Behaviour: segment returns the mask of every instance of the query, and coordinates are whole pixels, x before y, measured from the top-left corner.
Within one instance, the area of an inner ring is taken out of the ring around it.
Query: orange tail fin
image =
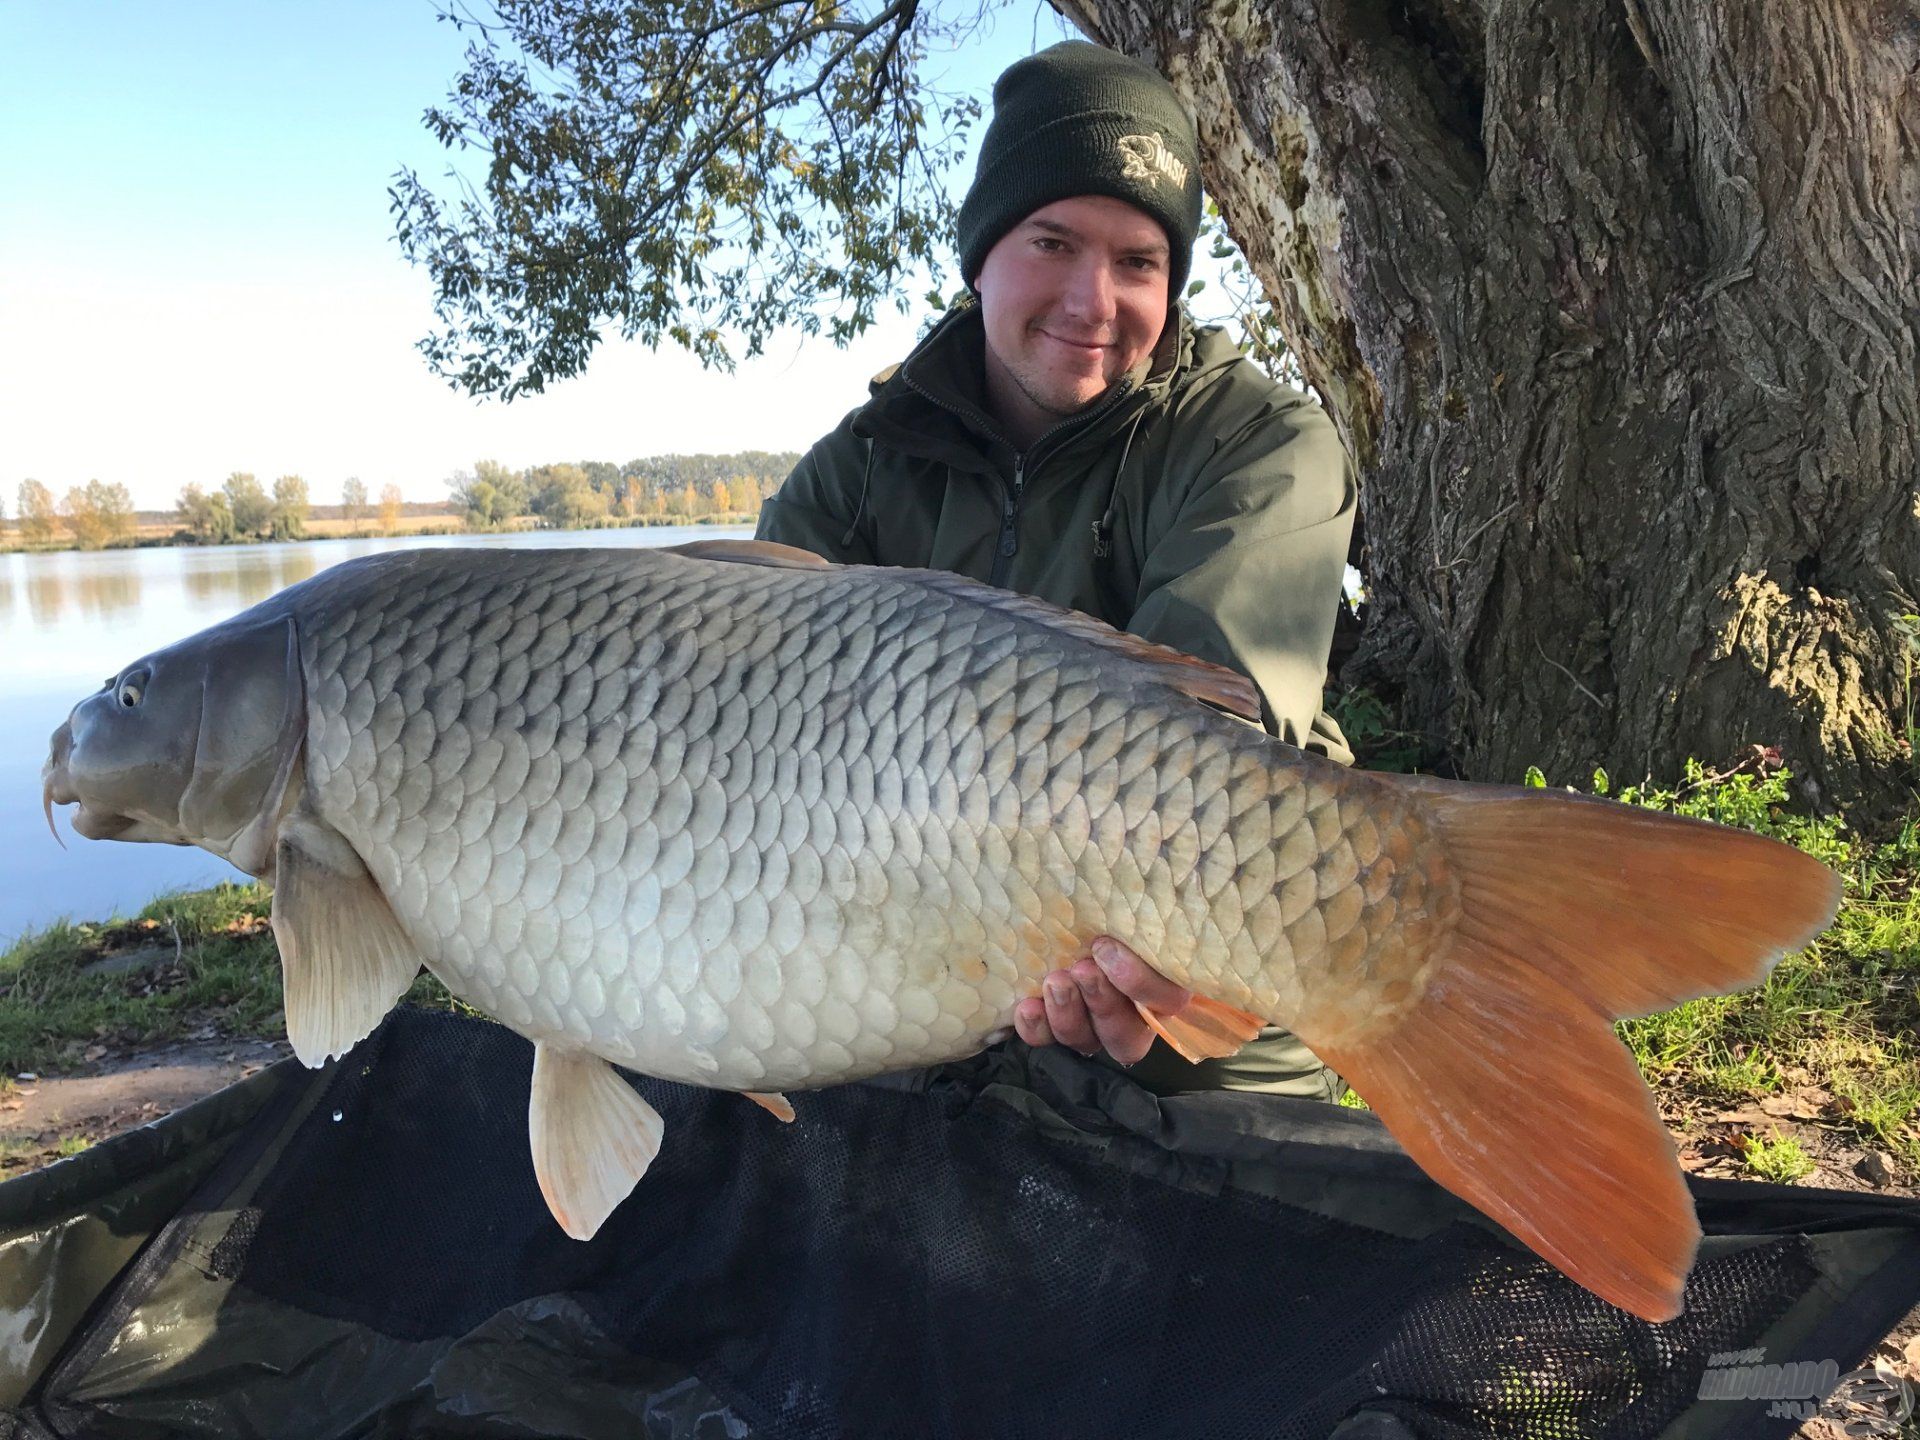
[[[1608,1022],[1760,982],[1781,955],[1812,940],[1831,920],[1840,898],[1840,877],[1792,847],[1737,831],[1565,793],[1378,778],[1379,783],[1413,786],[1460,885],[1461,916],[1441,964],[1413,1009],[1389,1030],[1330,1046],[1315,1042],[1311,1000],[1298,1025],[1303,1039],[1359,1091],[1423,1170],[1492,1217],[1580,1284],[1622,1308],[1654,1322],[1678,1315],[1700,1232],[1670,1139],[1642,1078]]]

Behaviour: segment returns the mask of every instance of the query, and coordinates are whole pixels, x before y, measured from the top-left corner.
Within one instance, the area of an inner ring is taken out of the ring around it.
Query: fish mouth
[[[54,818],[54,807],[75,804],[79,807],[69,819],[75,832],[86,838],[100,840],[118,838],[135,826],[135,818],[89,809],[74,787],[68,764],[73,744],[71,724],[62,725],[52,736],[49,756],[42,769],[43,791],[43,808],[50,831],[58,843],[66,847]]]
[[[105,815],[88,810],[83,803],[70,818],[70,823],[75,832],[86,838],[94,840],[108,840],[121,838],[138,823],[133,817],[114,815]]]
[[[54,818],[54,807],[72,804],[78,807],[68,819],[75,833],[90,840],[152,839],[184,844],[169,833],[139,833],[156,828],[136,816],[90,806],[75,787],[70,767],[73,744],[71,722],[62,725],[52,736],[49,755],[42,768],[43,807],[51,833],[64,849],[65,845]]]

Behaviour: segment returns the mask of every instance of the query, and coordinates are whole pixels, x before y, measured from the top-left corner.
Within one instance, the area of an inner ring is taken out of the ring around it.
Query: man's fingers
[[[1148,1052],[1155,1036],[1136,1009],[1135,1000],[1160,1014],[1176,1014],[1191,999],[1191,992],[1162,976],[1124,944],[1108,936],[1094,940],[1090,958],[1081,959],[1070,969],[1051,972],[1043,980],[1040,997],[1022,1000],[1015,1006],[1014,1029],[1021,1040],[1035,1047],[1057,1042],[1085,1055],[1103,1049],[1123,1064],[1134,1064]]]
[[[1089,1017],[1082,990],[1066,972],[1052,972],[1043,983],[1042,990],[1047,1024],[1055,1040],[1084,1055],[1090,1055],[1100,1048],[1101,1042]]]
[[[1191,999],[1191,992],[1169,980],[1146,963],[1126,945],[1110,937],[1095,938],[1091,948],[1093,960],[1114,989],[1131,1001],[1137,1001],[1158,1014],[1175,1014]]]
[[[1075,964],[1073,975],[1085,1001],[1100,1046],[1122,1064],[1134,1064],[1145,1055],[1154,1038],[1133,1002],[1110,983],[1101,967],[1090,959]]]
[[[1017,1003],[1014,1014],[1014,1027],[1019,1040],[1032,1047],[1042,1047],[1054,1043],[1054,1038],[1047,1022],[1044,1004],[1039,998],[1030,998]]]

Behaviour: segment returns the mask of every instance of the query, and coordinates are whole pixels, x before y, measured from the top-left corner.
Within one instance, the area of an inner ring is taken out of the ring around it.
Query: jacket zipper
[[[1018,553],[1017,522],[1020,501],[1024,488],[1027,456],[1036,453],[1063,431],[1088,426],[1124,400],[1135,389],[1131,379],[1122,379],[1092,410],[1056,423],[1040,436],[1028,451],[1016,454],[1012,481],[1003,494],[1002,523],[988,582],[999,588],[1005,588],[1011,560]],[[969,419],[1002,445],[1007,444],[982,411],[972,406],[958,407],[936,397],[910,375],[903,375],[905,386],[933,404]]]
[[[1003,501],[1002,524],[989,583],[1004,589],[1011,561],[1017,552],[1017,522],[1019,505],[1024,486],[1025,455],[1016,455],[1011,483],[1004,492]]]

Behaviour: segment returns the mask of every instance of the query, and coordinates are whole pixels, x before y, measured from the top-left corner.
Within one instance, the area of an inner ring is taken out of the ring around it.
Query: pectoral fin
[[[1229,1057],[1258,1035],[1264,1023],[1259,1017],[1195,994],[1175,1015],[1155,1012],[1136,1001],[1136,1008],[1149,1027],[1189,1063]]]
[[[401,927],[380,888],[345,837],[309,812],[295,811],[281,827],[275,853],[271,923],[281,956],[288,1039],[298,1059],[315,1068],[367,1037],[410,986],[422,963],[418,951]]]
[[[606,1061],[587,1053],[536,1043],[529,1116],[529,1131],[536,1179],[551,1212],[569,1237],[590,1240],[649,1167],[660,1147],[664,1125],[661,1117]]]
[[[783,1094],[768,1092],[742,1092],[744,1096],[771,1114],[784,1123],[793,1123],[796,1118],[794,1108]]]

